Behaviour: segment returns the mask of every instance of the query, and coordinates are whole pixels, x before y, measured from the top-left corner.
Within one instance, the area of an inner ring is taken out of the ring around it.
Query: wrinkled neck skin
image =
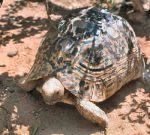
[[[64,99],[63,97],[62,102],[70,105],[75,105],[76,99],[76,97],[70,93],[66,90],[65,89]]]

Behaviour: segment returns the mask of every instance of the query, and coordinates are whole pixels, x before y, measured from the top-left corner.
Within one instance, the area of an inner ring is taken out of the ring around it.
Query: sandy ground
[[[51,106],[46,105],[39,94],[35,92],[27,93],[22,90],[16,85],[15,80],[18,76],[22,76],[27,73],[32,65],[41,40],[47,30],[47,25],[48,23],[44,5],[39,3],[13,0],[4,0],[4,3],[0,10],[0,135],[105,135],[150,135],[150,87],[141,83],[140,81],[134,81],[128,84],[112,97],[105,102],[99,104],[100,107],[107,113],[110,120],[110,123],[105,133],[100,127],[88,121],[81,116],[74,107],[62,103]],[[147,20],[145,24],[139,24],[133,25],[139,40],[141,44],[141,48],[148,58],[150,58],[150,21]],[[8,57],[9,53],[18,53],[13,57]],[[85,0],[86,5],[91,0]],[[81,4],[84,4],[83,0]]]

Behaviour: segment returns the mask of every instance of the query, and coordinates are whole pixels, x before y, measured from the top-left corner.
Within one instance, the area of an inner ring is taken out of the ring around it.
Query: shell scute
[[[112,14],[102,9],[92,7],[87,9],[82,10],[76,17],[70,16],[60,22],[58,27],[59,33],[54,32],[52,33],[53,37],[47,35],[39,49],[38,53],[36,57],[35,63],[28,77],[27,76],[28,80],[35,80],[42,77],[47,76],[55,72],[57,77],[68,91],[78,97],[87,99],[95,102],[99,102],[104,100],[108,98],[121,88],[126,83],[137,78],[142,75],[143,69],[143,65],[142,58],[138,43],[135,35],[133,30],[127,21],[120,17]]]
[[[90,8],[82,11],[80,15],[70,20],[66,21],[66,25],[70,28],[66,28],[68,31],[61,32],[70,35],[76,39],[72,47],[73,53],[75,48],[79,48],[75,51],[75,55],[69,51],[72,55],[71,66],[70,66],[72,71],[70,75],[67,72],[68,68],[63,69],[63,73],[58,73],[58,78],[66,88],[68,90],[75,95],[79,97],[86,98],[92,101],[99,102],[104,100],[108,98],[112,95],[128,82],[137,78],[141,75],[143,71],[143,67],[142,58],[138,43],[135,35],[133,30],[126,20],[118,16],[112,14],[104,10],[99,9],[95,8]]]

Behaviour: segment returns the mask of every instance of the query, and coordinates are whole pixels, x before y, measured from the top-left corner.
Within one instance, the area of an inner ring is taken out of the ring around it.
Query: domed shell
[[[48,76],[56,76],[60,80],[64,87],[74,95],[80,98],[84,98],[95,102],[99,102],[104,100],[108,98],[121,88],[124,84],[141,76],[144,68],[143,65],[142,57],[136,37],[134,31],[126,20],[118,16],[112,14],[103,9],[99,9],[94,7],[90,7],[81,11],[77,16],[70,15],[60,22],[58,27],[59,33],[55,31],[50,31],[48,32],[39,49],[36,57],[35,62],[30,72],[26,78],[26,81],[30,81],[39,79]]]
[[[135,79],[139,78],[142,74],[144,68],[143,65],[142,57],[139,46],[134,31],[126,20],[118,16],[112,14],[102,9],[98,9],[93,7],[81,11],[79,16],[65,19],[61,22],[59,28],[64,36],[63,41],[58,43],[61,44],[63,53],[66,57],[63,62],[66,60],[70,64],[56,74],[59,80],[60,80],[66,89],[76,96],[80,98],[84,98],[95,102],[99,102],[104,100],[110,97],[124,85],[128,82]]]

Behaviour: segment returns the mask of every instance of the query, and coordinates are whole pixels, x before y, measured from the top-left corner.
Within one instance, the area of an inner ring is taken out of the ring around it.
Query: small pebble
[[[18,51],[17,50],[13,50],[7,53],[8,58],[9,57],[13,57],[17,55],[18,53]]]
[[[0,64],[0,67],[6,67],[6,65],[4,64]]]
[[[9,87],[5,88],[5,91],[8,91],[9,89]]]
[[[37,112],[33,115],[37,117],[39,114],[38,112]]]
[[[6,89],[5,87],[5,92],[7,92],[7,91],[11,93],[15,92],[15,90],[10,88],[11,87],[7,87]]]
[[[9,89],[10,94],[11,93],[14,93],[16,91],[13,89]]]
[[[33,111],[30,112],[34,115],[35,113],[34,109]]]

